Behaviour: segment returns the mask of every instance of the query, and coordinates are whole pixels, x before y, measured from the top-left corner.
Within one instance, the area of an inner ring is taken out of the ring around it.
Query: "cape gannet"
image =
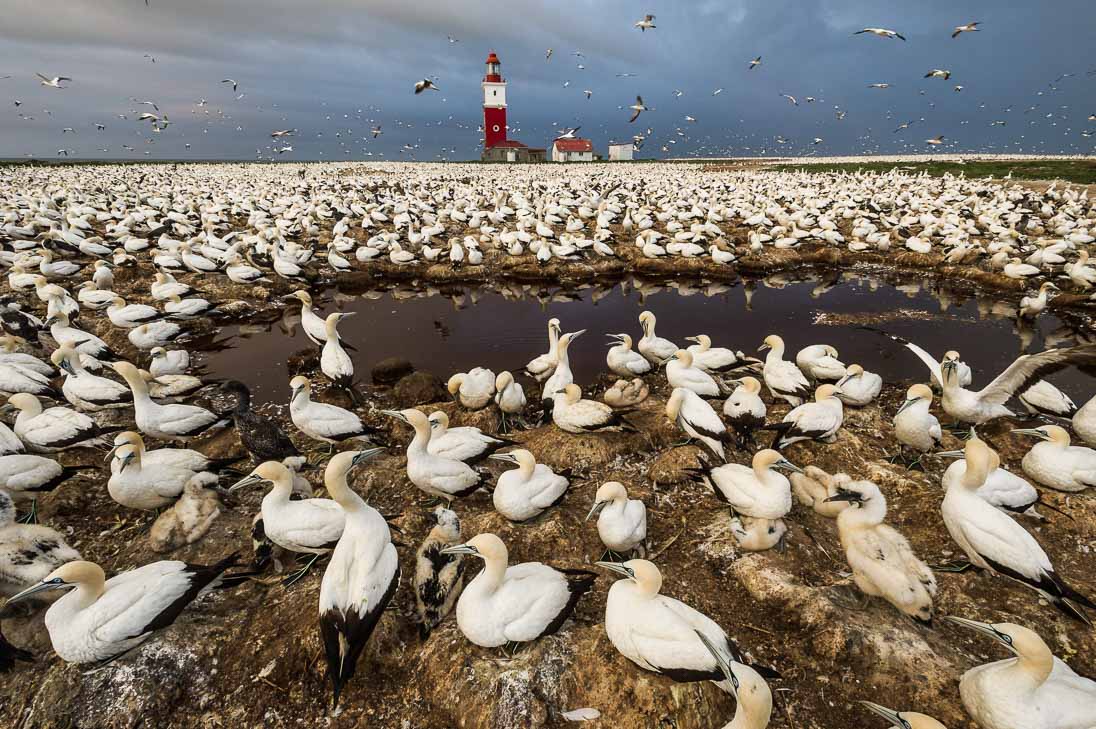
[[[86,415],[64,407],[43,408],[37,396],[25,393],[19,393],[9,397],[6,405],[0,408],[0,412],[17,411],[13,432],[29,450],[39,453],[52,453],[76,447],[93,447],[103,444],[103,435],[98,425]]]
[[[295,427],[310,438],[328,443],[332,452],[337,444],[349,441],[367,441],[375,434],[375,430],[363,424],[359,416],[351,411],[335,405],[315,401],[311,399],[311,380],[303,376],[296,376],[291,380],[290,417]]]
[[[726,461],[725,445],[731,441],[731,435],[714,409],[708,403],[692,390],[684,387],[675,387],[666,405],[666,416],[683,430],[690,439],[697,439],[722,461]]]
[[[564,388],[555,392],[552,413],[553,422],[563,431],[574,434],[601,432],[636,432],[635,427],[607,405],[593,400],[582,399],[582,392],[578,385],[570,384]]]
[[[656,335],[655,329],[657,320],[654,314],[649,311],[644,311],[639,316],[639,322],[643,331],[643,335],[637,343],[637,350],[656,367],[662,366],[679,348],[672,342]]]
[[[157,403],[151,399],[147,383],[135,366],[127,362],[121,361],[113,363],[114,370],[125,379],[133,395],[135,423],[139,431],[149,437],[185,442],[212,430],[227,425],[228,421],[218,414],[201,407],[182,403]]]
[[[730,505],[735,512],[752,517],[774,520],[783,518],[791,509],[792,503],[790,482],[778,469],[800,473],[801,469],[788,461],[778,451],[767,449],[756,452],[752,459],[752,466],[731,463],[712,468],[710,463],[701,459],[701,467],[687,470],[691,476],[711,488],[716,497]]]
[[[770,350],[765,359],[762,373],[763,379],[772,396],[784,400],[794,407],[801,405],[808,396],[810,384],[804,375],[794,363],[784,360],[785,345],[783,339],[776,335],[767,336],[758,351]]]
[[[449,417],[444,411],[435,411],[428,416],[432,431],[427,450],[430,454],[474,464],[486,459],[501,448],[514,445],[513,441],[493,437],[483,433],[479,428],[465,426],[449,428]]]
[[[448,501],[467,496],[487,484],[491,476],[489,472],[481,473],[462,461],[434,455],[429,452],[429,442],[432,436],[429,418],[419,410],[408,409],[401,411],[382,410],[382,414],[396,419],[410,426],[414,431],[414,435],[407,448],[407,475],[413,485],[428,494]]]
[[[610,371],[622,377],[634,377],[646,374],[652,370],[652,364],[643,355],[632,349],[632,338],[627,334],[620,333],[606,335],[614,344],[609,349],[606,356],[606,362]]]
[[[505,453],[495,453],[489,456],[492,460],[515,464],[517,468],[502,473],[498,478],[492,497],[494,508],[507,519],[514,522],[523,522],[535,518],[562,500],[566,495],[569,483],[568,477],[563,474],[556,474],[548,465],[537,463],[532,453],[524,449],[518,449]]]
[[[767,407],[760,396],[761,384],[755,377],[747,376],[737,380],[737,387],[728,397],[723,406],[723,412],[737,436],[739,447],[745,447],[747,443],[753,443],[755,431],[765,425]]]
[[[1076,492],[1096,485],[1096,449],[1071,445],[1070,436],[1065,429],[1055,425],[1047,425],[1032,429],[1016,429],[1011,432],[1035,437],[1040,440],[1022,458],[1022,468],[1026,474],[1042,485],[1061,491]]]
[[[479,410],[491,403],[495,392],[496,374],[487,368],[477,367],[466,373],[457,373],[451,376],[447,383],[447,388],[451,396],[464,407],[470,410]]]
[[[548,352],[533,359],[525,366],[525,370],[528,375],[541,382],[551,376],[558,363],[558,344],[561,332],[559,319],[553,318],[548,321],[548,331],[549,347]]]

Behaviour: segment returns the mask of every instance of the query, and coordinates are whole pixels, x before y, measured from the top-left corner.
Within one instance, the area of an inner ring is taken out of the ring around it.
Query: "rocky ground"
[[[415,549],[429,529],[425,499],[406,479],[402,448],[410,432],[375,412],[381,408],[413,406],[448,411],[454,424],[494,429],[495,412],[465,412],[447,400],[436,377],[417,371],[391,386],[368,386],[364,418],[384,431],[390,450],[354,475],[353,486],[384,514],[395,514],[404,580],[344,695],[340,714],[331,714],[316,616],[321,567],[289,589],[273,573],[199,601],[173,626],[114,664],[90,676],[52,656],[40,616],[5,618],[2,629],[11,642],[34,651],[37,659],[0,679],[0,727],[176,727],[297,726],[508,729],[562,726],[562,713],[580,707],[596,707],[603,716],[591,726],[696,729],[722,726],[733,715],[733,701],[711,684],[679,685],[639,669],[614,651],[601,623],[610,577],[605,573],[562,631],[509,657],[470,645],[449,618],[425,643],[418,638],[409,583]],[[861,698],[933,715],[951,728],[971,726],[958,702],[957,679],[972,665],[1006,657],[996,646],[938,620],[932,629],[911,623],[882,601],[858,604],[832,521],[796,505],[785,548],[753,555],[738,551],[727,530],[728,513],[707,489],[689,481],[685,469],[696,464],[698,448],[675,445],[681,435],[662,413],[668,391],[663,377],[649,377],[653,394],[632,417],[641,433],[572,437],[549,425],[513,436],[542,461],[577,473],[563,503],[532,523],[510,525],[493,510],[485,491],[457,503],[465,537],[492,530],[509,545],[512,561],[539,560],[570,568],[587,567],[603,553],[593,524],[583,521],[599,484],[618,479],[649,506],[649,553],[665,574],[663,591],[713,616],[757,660],[780,670],[772,726],[789,728],[872,727],[880,724],[854,703]],[[924,472],[891,463],[891,419],[909,383],[893,383],[871,407],[849,410],[836,444],[793,444],[784,454],[793,462],[876,480],[890,501],[890,520],[927,562],[935,565],[960,556],[940,521],[940,475],[947,464],[927,458]],[[107,496],[104,473],[75,479],[41,500],[40,519],[65,531],[74,547],[112,573],[165,557],[150,550],[148,532],[155,515],[124,510]],[[1039,630],[1056,654],[1083,674],[1096,675],[1096,633],[1065,618],[1025,588],[989,575],[940,573],[936,613],[1022,623]],[[378,263],[342,282],[349,288],[393,281],[439,284],[507,279],[570,282],[631,272],[724,280],[738,273],[709,262],[626,260],[541,268],[527,259],[455,271],[446,266],[409,270]],[[762,273],[814,266],[882,266],[994,291],[1009,301],[1022,295],[1014,281],[979,269],[942,266],[938,260],[907,252],[888,257],[808,247],[744,257],[737,271]],[[1046,522],[1020,518],[1046,548],[1060,573],[1085,594],[1095,595],[1096,506],[1089,496],[1044,492],[1044,498],[1070,517],[1048,511]],[[171,553],[170,558],[208,564],[236,550],[250,554],[250,524],[262,495],[251,491],[226,504],[205,539]],[[284,284],[260,288],[203,289],[232,304],[232,322],[277,314]],[[1000,425],[981,432],[1014,471],[1029,444]],[[214,457],[243,453],[230,430],[197,446]],[[147,292],[147,270],[118,272],[119,290]],[[1052,303],[1065,315],[1086,319],[1088,302],[1063,296]],[[315,353],[304,352],[287,362],[288,375],[316,370]],[[87,326],[130,354],[124,339],[87,317]],[[63,461],[101,465],[102,453],[73,451]],[[315,464],[324,456],[286,425]],[[605,376],[587,386],[588,396],[599,396],[612,381]],[[341,393],[319,390],[316,398],[340,403]],[[288,414],[273,405],[263,410],[285,423]],[[782,417],[786,405],[772,405],[769,419]],[[735,452],[731,460],[746,463],[751,453]],[[209,397],[222,408],[229,403],[211,390]],[[215,336],[215,323],[194,327]],[[319,486],[322,469],[307,474]],[[945,447],[961,444],[949,435]]]

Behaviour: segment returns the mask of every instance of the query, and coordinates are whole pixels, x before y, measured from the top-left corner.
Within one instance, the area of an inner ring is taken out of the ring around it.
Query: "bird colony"
[[[846,358],[808,325],[747,342],[716,319],[681,333],[659,329],[657,307],[608,324],[546,316],[508,372],[431,363],[440,397],[401,402],[392,388],[369,386],[354,365],[363,352],[399,356],[402,342],[340,334],[346,316],[323,292],[352,280],[572,280],[641,271],[733,281],[740,271],[792,269],[810,261],[967,278],[1016,300],[1017,316],[1033,321],[1052,308],[1088,317],[1094,304],[1096,211],[1082,188],[1032,189],[958,177],[711,172],[695,165],[587,166],[581,170],[380,164],[369,169],[329,164],[303,167],[240,165],[7,168],[0,179],[0,260],[7,273],[2,295],[0,467],[1,716],[8,725],[53,726],[63,702],[74,726],[190,725],[203,713],[229,723],[284,725],[330,720],[368,726],[610,726],[1092,729],[1096,724],[1093,652],[1096,387],[1069,397],[1051,382],[1058,371],[1096,366],[1096,344],[1081,339],[1021,355],[999,371],[975,371],[963,361],[980,347],[976,336],[934,353],[881,328],[861,331],[886,356],[924,362],[921,378],[898,382]],[[309,351],[285,363],[281,407],[253,405],[246,367],[207,372],[193,343],[266,307],[298,308]],[[576,347],[604,347],[604,368],[584,372],[571,364]]]

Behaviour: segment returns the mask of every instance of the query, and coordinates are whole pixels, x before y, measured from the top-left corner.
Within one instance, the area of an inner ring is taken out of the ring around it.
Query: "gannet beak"
[[[117,445],[114,445],[109,451],[103,461],[108,461],[112,458],[114,454],[121,446],[121,444]]]
[[[73,587],[59,578],[53,578],[52,580],[40,582],[14,595],[6,600],[5,606],[25,599],[37,593],[41,592],[69,587]]]
[[[44,323],[45,326],[50,326],[54,324],[58,321],[56,317],[49,317]]]
[[[380,412],[384,415],[398,420],[405,423],[409,423],[408,422],[407,418],[398,411],[390,410],[381,410]]]
[[[785,469],[793,472],[803,474],[803,470],[793,464],[787,460],[783,458],[772,465],[775,467]]]
[[[634,572],[625,565],[621,563],[602,561],[596,561],[595,565],[616,573],[626,578],[630,579],[634,579]]]
[[[904,728],[910,726],[901,716],[899,712],[890,709],[878,704],[868,701],[860,701],[861,704],[874,713],[888,720],[894,726]]]
[[[1036,429],[1014,429],[1010,432],[1017,434],[1020,434],[1035,437],[1041,440],[1050,440],[1049,436],[1043,431]]]
[[[862,503],[863,499],[862,495],[856,492],[839,489],[836,494],[825,499],[824,503],[845,501],[851,503]]]
[[[374,457],[375,456],[385,451],[385,449],[381,447],[372,448],[360,451],[352,458],[351,467],[355,466]]]
[[[122,460],[122,464],[119,469],[120,474],[135,458],[135,453],[128,453]]]
[[[672,355],[664,360],[659,364],[664,365],[665,365],[671,361],[676,360],[678,359],[676,354]]]
[[[339,320],[346,318],[356,315],[356,311],[346,311],[344,312],[339,312]]]
[[[488,460],[496,460],[498,461],[515,463],[517,462],[515,457],[510,453],[496,453],[488,456]]]
[[[950,458],[965,458],[965,452],[961,450],[954,450],[950,451],[944,451],[931,454],[937,457]]]
[[[465,544],[460,544],[444,548],[440,551],[440,554],[451,555],[463,555],[480,556],[478,550],[473,546]]]
[[[578,338],[587,331],[586,329],[582,329],[572,333],[571,335],[571,339],[572,341]]]
[[[585,520],[587,521],[597,514],[601,512],[608,503],[607,501],[598,501],[594,503]]]
[[[919,401],[919,398],[912,398],[906,400],[903,404],[898,410],[896,416],[915,403]]]
[[[9,403],[0,407],[0,414],[8,414],[15,411],[15,406]]]
[[[852,377],[851,376],[847,374],[839,380],[836,384],[836,387],[839,388]]]
[[[989,637],[1007,648],[1015,654],[1018,654],[1012,643],[1012,639],[989,624],[949,615],[944,617],[945,620],[966,628],[973,630]]]
[[[66,359],[61,362],[61,368],[70,374],[74,375],[76,374],[75,370],[69,361]]]
[[[766,343],[764,343],[758,348],[757,352],[762,352],[766,350],[770,349],[770,345]]]
[[[737,700],[738,696],[739,682],[733,671],[731,664],[723,653],[701,631],[694,629],[695,633],[715,660],[721,671],[730,682],[732,686],[734,696]]]
[[[262,478],[256,474],[252,473],[237,482],[230,487],[227,492],[231,493],[243,488],[249,486],[262,482]]]
[[[698,337],[694,336],[689,336],[684,338],[688,341],[697,342],[698,344]]]

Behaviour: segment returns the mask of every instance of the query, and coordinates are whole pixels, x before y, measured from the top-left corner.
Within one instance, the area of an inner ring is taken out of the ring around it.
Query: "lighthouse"
[[[495,147],[501,142],[505,142],[507,138],[506,115],[506,83],[501,74],[500,61],[493,50],[486,59],[486,72],[482,82],[485,143],[485,148]]]

